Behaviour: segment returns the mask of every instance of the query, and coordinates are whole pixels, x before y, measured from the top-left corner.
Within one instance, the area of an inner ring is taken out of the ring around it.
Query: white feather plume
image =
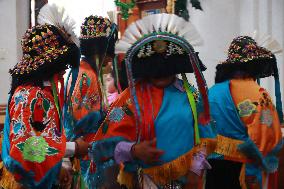
[[[269,35],[265,34],[261,34],[257,31],[254,31],[250,36],[256,41],[258,45],[265,48],[269,50],[274,54],[277,54],[282,52],[283,50],[278,42]]]
[[[116,46],[116,53],[126,53],[129,48],[138,40],[142,38],[146,35],[156,31],[162,32],[169,33],[182,37],[186,40],[193,46],[197,46],[202,44],[202,39],[198,32],[192,24],[184,19],[173,14],[167,14],[163,13],[161,14],[156,14],[147,16],[131,24],[126,30],[122,38]]]
[[[68,41],[74,43],[79,47],[79,40],[75,33],[74,34],[75,25],[75,21],[68,16],[65,11],[65,9],[54,4],[47,4],[42,7],[40,11],[37,19],[39,24],[49,24],[54,26],[58,28],[63,33],[63,37]]]

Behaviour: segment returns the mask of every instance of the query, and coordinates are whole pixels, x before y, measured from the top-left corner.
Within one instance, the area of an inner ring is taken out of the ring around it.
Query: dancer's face
[[[159,88],[164,88],[168,86],[173,83],[175,79],[175,75],[173,75],[171,76],[159,78],[150,78],[150,82],[155,86]]]

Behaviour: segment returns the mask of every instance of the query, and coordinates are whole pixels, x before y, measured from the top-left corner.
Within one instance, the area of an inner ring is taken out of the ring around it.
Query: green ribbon
[[[190,86],[187,79],[186,75],[183,73],[181,73],[184,87],[187,94],[188,100],[189,101],[193,116],[194,120],[194,131],[195,141],[195,145],[201,144],[200,143],[200,137],[199,132],[198,123],[197,108],[193,93],[192,92],[190,89]]]
[[[62,121],[62,117],[59,105],[59,100],[57,91],[57,87],[56,86],[53,78],[51,79],[52,91],[53,95],[55,104],[60,120],[60,133],[62,130],[62,125],[63,127]],[[62,85],[61,87],[63,87]]]
[[[100,56],[96,55],[96,63],[98,70],[98,78],[100,86],[99,85],[101,92],[102,96],[101,99],[102,97],[101,101],[102,107],[105,107],[107,109],[109,106],[107,99],[106,91],[104,86],[103,79],[102,67],[103,61],[102,62],[101,66],[100,63],[99,57]]]

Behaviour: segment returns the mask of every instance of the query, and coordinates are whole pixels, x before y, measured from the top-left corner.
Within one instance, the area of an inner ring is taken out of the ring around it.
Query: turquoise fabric
[[[239,116],[231,95],[230,88],[230,81],[226,81],[221,83],[216,84],[211,88],[209,90],[209,96],[210,110],[212,118],[215,122],[217,133],[223,136],[244,141],[248,139],[248,135],[245,127]]]
[[[185,92],[178,89],[175,86],[171,85],[165,89],[162,105],[158,114],[155,121],[155,130],[157,141],[157,148],[162,150],[165,152],[160,159],[161,159],[162,163],[169,162],[173,160],[187,152],[193,147],[194,143],[194,137],[193,118],[191,109]]]

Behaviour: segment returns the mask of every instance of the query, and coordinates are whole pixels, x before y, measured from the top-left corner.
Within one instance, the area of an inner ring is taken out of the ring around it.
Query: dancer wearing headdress
[[[128,78],[129,86],[112,105],[104,121],[92,140],[94,141],[90,154],[91,162],[88,172],[89,176],[88,185],[93,188],[114,188],[115,182],[128,188],[196,188],[204,170],[210,167],[205,158],[215,149],[215,135],[210,122],[209,108],[206,84],[202,74],[205,68],[193,47],[201,42],[199,35],[192,24],[175,15],[165,14],[157,14],[142,18],[129,26],[124,35],[116,46],[116,53],[126,53],[125,62]],[[194,73],[198,84],[198,91],[187,80],[185,73]],[[177,78],[176,74],[182,74],[182,80]],[[118,166],[119,174],[116,180]]]
[[[210,162],[213,169],[208,171],[206,189],[224,188],[237,189],[243,188],[254,189],[258,188],[267,189],[279,188],[276,185],[278,162],[277,154],[280,150],[282,146],[282,137],[280,125],[283,119],[279,78],[275,54],[281,50],[275,41],[271,37],[259,38],[261,41],[248,36],[239,36],[233,40],[229,48],[227,60],[217,65],[216,70],[215,84],[209,91],[209,98],[212,116],[216,123],[218,137],[217,135],[218,144]],[[275,84],[276,106],[267,90],[260,86],[257,82],[260,78],[268,77],[273,75],[275,79]]]
[[[14,66],[10,71],[12,78],[11,90],[6,113],[6,117],[4,129],[4,137],[2,145],[2,158],[6,169],[1,178],[1,186],[6,189],[14,188],[51,188],[56,182],[61,169],[61,163],[64,156],[85,155],[88,149],[88,143],[78,140],[74,142],[66,143],[66,138],[62,122],[62,108],[64,101],[63,89],[64,89],[63,75],[68,67],[72,69],[78,67],[80,55],[77,38],[73,32],[73,21],[65,14],[64,10],[54,5],[47,4],[41,9],[38,19],[39,24],[27,30],[22,39],[22,45],[23,55],[21,61]]]
[[[92,16],[87,16],[81,26],[80,43],[81,58],[80,65],[78,70],[73,69],[68,76],[68,84],[66,89],[67,95],[67,99],[64,110],[64,124],[68,141],[73,141],[80,137],[84,137],[96,133],[99,126],[105,115],[105,112],[109,105],[107,100],[106,91],[106,87],[103,81],[103,69],[109,62],[112,64],[114,56],[114,48],[118,33],[116,24],[112,23],[108,18],[90,15]],[[75,180],[81,180],[80,175],[84,175],[88,166],[89,161],[85,158],[80,160],[76,159],[73,162],[76,172],[76,176]]]

